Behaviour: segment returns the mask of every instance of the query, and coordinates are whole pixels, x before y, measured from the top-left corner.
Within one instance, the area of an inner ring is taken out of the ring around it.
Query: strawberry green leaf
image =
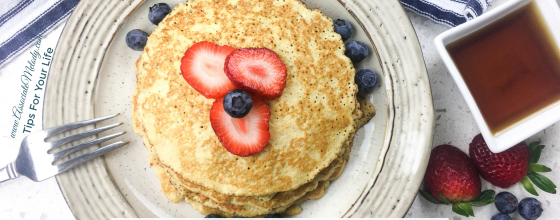
[[[495,191],[493,190],[486,190],[482,192],[481,193],[478,197],[471,201],[467,202],[470,205],[479,207],[494,203],[496,200],[494,199],[495,193]]]
[[[472,205],[470,205],[466,203],[458,203],[457,205],[464,211],[468,214],[467,218],[469,216],[473,216],[474,218],[474,212],[471,206]]]
[[[539,188],[544,191],[549,193],[554,194],[556,193],[556,185],[550,180],[546,177],[540,174],[530,171],[527,173],[527,177]]]
[[[551,168],[547,167],[543,165],[531,163],[528,166],[528,170],[535,172],[550,172],[552,171]]]
[[[529,163],[537,163],[540,158],[542,149],[542,146],[538,144],[540,144],[540,142],[533,142],[535,143],[531,143],[531,144],[529,147],[530,152],[530,156]]]
[[[526,177],[525,177],[520,181],[523,187],[530,193],[536,196],[540,195],[536,192],[536,191],[533,185],[530,180]]]
[[[451,204],[447,199],[448,198],[446,198],[440,193],[438,193],[438,195],[440,199],[442,202],[443,203],[448,205]]]
[[[533,142],[529,144],[529,148],[530,152],[531,152],[537,148],[539,145],[540,147],[540,141],[536,141],[538,142]]]
[[[464,210],[459,207],[459,205],[455,204],[453,204],[452,207],[452,211],[460,215],[467,217],[469,217],[468,213],[464,211]]]
[[[435,198],[427,192],[423,190],[419,190],[420,196],[421,194],[423,198],[435,204],[444,204],[440,202]]]

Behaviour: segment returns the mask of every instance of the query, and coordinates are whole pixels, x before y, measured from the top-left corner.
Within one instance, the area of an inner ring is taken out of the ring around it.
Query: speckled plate
[[[165,2],[174,7],[180,0],[161,0],[155,1],[129,0],[116,1],[82,0],[67,23],[58,45],[47,85],[47,94],[44,112],[44,128],[120,112],[122,114],[109,123],[120,122],[125,124],[118,129],[129,131],[119,139],[131,141],[129,145],[58,176],[57,180],[69,206],[78,219],[107,219],[115,217],[203,217],[185,202],[175,204],[169,202],[161,191],[159,180],[149,165],[147,153],[140,137],[132,131],[131,110],[131,96],[136,80],[132,65],[141,53],[128,49],[123,38],[130,29],[141,29],[149,32],[156,28],[147,19],[148,7],[158,2]],[[367,98],[377,109],[377,115],[356,134],[350,161],[341,177],[333,182],[322,199],[304,202],[303,212],[296,217],[402,217],[407,211],[416,195],[425,171],[432,143],[434,124],[434,115],[429,82],[419,43],[408,18],[397,0],[369,1],[347,0],[302,0],[311,8],[318,8],[331,18],[342,18],[351,22],[355,30],[352,39],[368,43],[373,53],[355,69],[369,68],[377,72],[380,77],[380,86]]]

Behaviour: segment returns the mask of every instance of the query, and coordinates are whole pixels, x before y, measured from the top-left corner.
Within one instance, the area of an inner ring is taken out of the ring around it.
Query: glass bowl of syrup
[[[440,34],[435,40],[436,47],[467,103],[490,150],[496,153],[506,150],[560,120],[560,9],[555,0],[511,0],[481,16]]]

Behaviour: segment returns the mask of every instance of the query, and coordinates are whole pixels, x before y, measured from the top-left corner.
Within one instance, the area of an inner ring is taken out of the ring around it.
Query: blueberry
[[[490,220],[512,220],[512,218],[506,214],[500,213],[497,214],[493,216],[492,216]]]
[[[278,214],[268,214],[263,218],[284,218],[282,215]]]
[[[369,53],[369,51],[367,47],[364,43],[356,41],[349,41],[345,46],[346,48],[345,55],[350,58],[352,62],[357,63],[361,62]]]
[[[222,217],[216,214],[210,214],[204,217],[207,218],[220,218]]]
[[[149,8],[149,12],[148,16],[149,20],[154,24],[157,25],[172,11],[170,6],[168,4],[164,3],[158,3]]]
[[[358,92],[363,95],[365,95],[372,92],[377,83],[377,76],[372,70],[368,69],[361,69],[356,73],[355,78],[354,80],[358,87]]]
[[[229,115],[234,118],[242,118],[246,116],[250,111],[252,107],[253,103],[250,95],[246,92],[240,89],[234,89],[226,94],[223,101],[223,105],[225,112]]]
[[[513,194],[504,191],[497,194],[495,197],[496,202],[495,205],[497,209],[500,213],[507,214],[513,213],[518,210],[517,209],[518,200],[517,199]]]
[[[235,216],[232,218],[243,218],[245,217]]]
[[[528,220],[534,220],[540,217],[543,211],[541,203],[537,200],[533,198],[525,198],[519,202],[518,209],[519,214],[525,219]]]
[[[144,31],[138,29],[134,29],[134,30],[129,31],[126,36],[126,42],[129,48],[130,48],[137,51],[141,51],[145,47],[149,34]]]
[[[352,33],[352,27],[350,23],[345,20],[341,19],[336,19],[334,22],[334,28],[335,32],[341,35],[343,41],[345,41],[351,37]]]

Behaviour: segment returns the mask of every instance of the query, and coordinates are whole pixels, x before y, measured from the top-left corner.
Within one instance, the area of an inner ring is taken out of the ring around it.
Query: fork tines
[[[76,157],[57,165],[58,172],[63,172],[77,165],[109,152],[117,148],[130,143],[128,142],[118,141],[77,157]],[[126,133],[126,131],[109,135],[85,142],[61,151],[51,154],[53,163],[77,151],[83,150],[87,148],[107,141],[122,135]],[[87,131],[60,139],[48,142],[44,141],[49,149],[56,148],[66,144],[92,136],[116,127],[124,123],[118,123]],[[43,130],[46,134],[45,141],[49,138],[67,131],[94,124],[113,118],[119,115],[119,114],[72,123],[64,125]]]

